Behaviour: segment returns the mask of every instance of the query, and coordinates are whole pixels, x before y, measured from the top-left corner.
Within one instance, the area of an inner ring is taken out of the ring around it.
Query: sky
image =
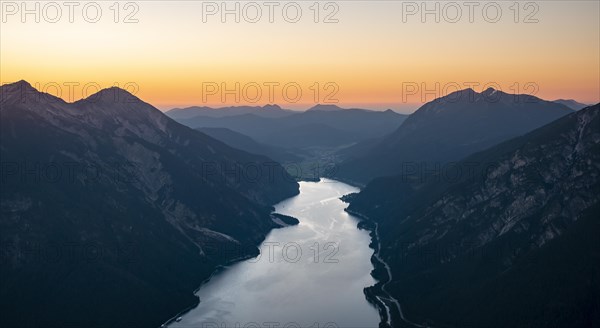
[[[103,88],[119,85],[162,110],[195,105],[201,106],[260,105],[275,103],[290,109],[305,109],[320,102],[344,106],[412,112],[423,103],[456,90],[471,87],[477,91],[490,87],[511,93],[528,93],[546,99],[570,98],[589,104],[600,102],[600,1],[473,1],[469,2],[423,1],[303,1],[265,2],[155,1],[106,1],[84,2],[42,2],[2,1],[0,16],[0,84],[24,79],[39,89],[73,102]]]

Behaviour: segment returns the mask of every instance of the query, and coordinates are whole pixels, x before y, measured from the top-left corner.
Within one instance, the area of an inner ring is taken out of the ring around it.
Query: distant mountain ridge
[[[368,109],[352,108],[343,108],[333,104],[318,104],[306,110],[309,111],[333,111],[354,110],[369,111],[373,111]]]
[[[342,109],[336,106],[329,107],[325,110],[321,110],[322,106],[317,106],[312,109],[304,112],[298,112],[281,117],[266,117],[253,114],[234,115],[221,117],[214,117],[199,115],[194,116],[188,119],[177,119],[178,122],[193,128],[226,128],[246,135],[261,143],[284,148],[331,147],[338,147],[351,144],[366,139],[380,137],[396,129],[404,120],[407,116],[390,111],[374,111],[359,109]]]
[[[278,117],[282,117],[296,113],[297,112],[287,109],[282,109],[279,105],[273,104],[274,105],[256,106],[235,106],[215,108],[203,106],[195,106],[183,108],[175,108],[165,112],[166,115],[174,119],[179,120],[190,119],[197,116],[212,117],[225,117],[239,115],[251,114],[263,117],[269,117],[273,118]]]
[[[574,110],[579,110],[589,106],[589,105],[578,102],[572,99],[560,99],[552,101],[556,103],[562,104]]]
[[[157,109],[118,87],[105,89],[90,97],[73,103],[37,91],[24,81],[0,86],[0,147],[2,178],[0,213],[0,242],[3,246],[0,270],[0,302],[3,310],[0,325],[8,327],[63,327],[66,323],[80,327],[157,326],[183,309],[198,302],[192,291],[218,266],[240,257],[254,255],[259,251],[256,247],[270,230],[279,226],[270,214],[272,204],[298,193],[298,185],[279,164],[266,157],[239,150],[175,122]],[[47,260],[45,255],[58,250],[58,257]]]
[[[318,104],[306,110],[309,111],[335,111],[344,110],[336,105],[335,105]]]
[[[573,111],[566,106],[527,95],[512,95],[491,88],[479,93],[471,89],[462,90],[434,100],[424,105],[406,119],[400,127],[372,147],[358,149],[353,156],[341,163],[336,174],[338,178],[363,184],[378,176],[392,175],[399,172],[403,165],[413,163],[430,163],[435,166],[458,160],[474,152],[482,150],[507,139],[523,134],[572,112]]]

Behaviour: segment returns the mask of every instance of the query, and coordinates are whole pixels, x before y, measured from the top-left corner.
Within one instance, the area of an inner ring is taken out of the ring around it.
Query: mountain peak
[[[499,91],[491,87],[489,87],[480,94],[486,97],[493,96]]]
[[[20,80],[16,82],[4,84],[0,86],[0,102],[3,104],[10,104],[32,102],[34,103],[46,101],[55,102],[63,102],[63,100],[53,95],[39,91],[28,82],[24,80]]]
[[[12,84],[13,85],[20,87],[31,88],[33,89],[32,85],[28,82],[25,80],[20,80]]]
[[[429,103],[442,102],[454,102],[462,100],[473,100],[478,93],[473,89],[471,88],[465,88],[467,89],[458,90],[450,93],[446,95],[441,96],[429,102]]]
[[[16,91],[23,92],[39,92],[28,82],[24,80],[19,80],[19,81],[12,83],[3,84],[0,88],[4,91],[7,92],[18,92]]]
[[[141,101],[141,100],[128,91],[118,87],[115,86],[107,88],[101,90],[96,93],[91,95],[84,99],[80,100],[82,102],[91,102],[114,103],[136,103]]]
[[[308,109],[307,111],[335,111],[342,110],[344,109],[336,105],[324,104],[318,104]]]
[[[267,104],[262,107],[262,108],[266,110],[280,110],[282,109],[279,105],[275,104]]]
[[[102,90],[84,99],[78,101],[73,104],[85,113],[92,116],[96,122],[107,121],[121,121],[126,120],[145,124],[149,126],[154,126],[158,129],[164,131],[166,124],[167,118],[160,110],[138,98],[126,90],[116,87],[111,87]]]

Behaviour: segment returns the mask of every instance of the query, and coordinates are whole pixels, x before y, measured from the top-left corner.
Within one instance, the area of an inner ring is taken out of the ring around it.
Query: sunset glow
[[[69,22],[68,7],[62,6],[62,15],[56,23],[48,22],[55,17],[54,9],[41,2],[39,24],[34,14],[22,15],[20,2],[3,2],[0,50],[0,83],[7,83],[25,79],[40,89],[57,94],[56,85],[63,85],[59,95],[66,100],[76,100],[86,96],[84,85],[92,83],[87,93],[95,91],[97,86],[128,85],[144,100],[162,109],[195,105],[216,106],[277,103],[286,108],[301,109],[323,102],[336,102],[341,106],[412,111],[423,102],[455,90],[454,85],[466,86],[475,81],[475,90],[481,90],[485,86],[501,87],[506,92],[532,93],[544,99],[572,98],[585,103],[600,102],[600,24],[598,19],[599,5],[598,1],[540,1],[537,13],[521,4],[518,15],[510,2],[499,2],[502,14],[497,22],[489,22],[493,7],[484,18],[482,12],[485,2],[474,8],[473,22],[469,22],[468,7],[462,5],[462,16],[454,24],[454,8],[440,8],[440,22],[435,24],[435,13],[423,17],[405,2],[377,1],[342,1],[327,9],[321,2],[317,24],[312,2],[298,2],[303,14],[296,23],[287,22],[281,11],[286,2],[274,7],[273,23],[269,22],[268,8],[261,3],[262,16],[256,23],[248,22],[255,17],[254,8],[243,9],[246,2],[239,2],[240,23],[235,22],[235,14],[226,15],[224,23],[219,12],[207,15],[214,8],[200,2],[142,1],[127,9],[122,1],[117,15],[112,2],[98,2],[103,14],[96,23],[87,22],[81,11],[86,2],[74,8],[73,23]],[[410,83],[430,91],[407,95],[402,86]],[[235,89],[238,82],[239,99],[232,93],[223,98],[221,87]],[[63,84],[77,81],[72,96]],[[206,94],[208,85],[218,85],[220,90]],[[271,98],[267,84],[275,82]],[[28,9],[35,9],[34,2],[29,2]],[[302,97],[295,97],[299,85]],[[283,88],[290,83],[287,96]]]

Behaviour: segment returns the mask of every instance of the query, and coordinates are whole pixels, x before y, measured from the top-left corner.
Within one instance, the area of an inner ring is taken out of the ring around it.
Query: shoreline
[[[377,280],[376,284],[363,290],[368,302],[376,305],[380,314],[381,320],[379,328],[400,327],[411,327],[426,328],[426,326],[415,323],[405,318],[400,303],[386,290],[386,286],[391,282],[393,277],[389,265],[382,259],[380,254],[381,246],[378,229],[378,223],[361,213],[346,208],[345,211],[351,215],[358,217],[361,221],[358,224],[358,228],[368,230],[371,236],[372,242],[370,246],[374,251],[371,259],[374,269],[371,274],[373,278]],[[386,274],[385,281],[381,280],[380,273],[382,269]]]
[[[209,276],[203,280],[197,288],[193,291],[193,295],[196,296],[196,300],[195,304],[191,305],[186,308],[170,318],[162,324],[161,324],[160,328],[166,328],[170,324],[174,322],[177,318],[184,315],[198,306],[201,302],[200,297],[196,295],[201,288],[206,284],[211,281],[211,279],[231,265],[256,257],[257,255],[248,254],[249,255],[229,260],[222,264],[216,266]],[[257,250],[261,251],[257,246]],[[277,228],[272,229],[278,229]]]
[[[300,222],[295,217],[290,217],[298,221],[287,225],[282,225],[273,220],[276,225],[267,232],[260,243],[255,247],[258,252],[250,254],[229,260],[222,264],[216,266],[208,277],[203,280],[193,292],[193,294],[196,298],[196,302],[171,317],[158,327],[165,328],[174,323],[176,319],[184,315],[198,306],[201,301],[199,296],[197,296],[198,291],[206,284],[210,282],[212,278],[219,274],[228,267],[232,265],[255,257],[261,254],[259,246],[263,243],[269,233],[273,230],[296,225]],[[378,311],[382,322],[383,320],[382,308],[388,317],[392,318],[392,314],[380,295],[369,291],[375,288],[381,288],[382,282],[378,277],[373,276],[373,271],[370,275],[377,280],[376,284],[372,286],[363,288],[363,292],[368,303],[374,304]],[[359,230],[363,229],[368,231],[371,238],[371,244],[368,246],[373,249],[372,244],[376,243],[378,248],[376,251],[377,253],[380,246],[377,233],[374,235],[373,230],[363,225],[365,223],[377,224],[360,213],[354,213],[346,209],[344,211],[359,218],[360,220],[357,227]],[[301,179],[300,181],[315,183],[321,182],[323,178],[341,182],[357,188],[361,188],[344,181],[322,177],[315,181],[308,179]],[[380,321],[379,328],[390,328],[394,326],[386,323],[383,325]],[[374,263],[375,253],[370,259],[375,271],[379,267]],[[379,265],[388,266],[383,260],[377,259]],[[388,301],[397,301],[388,294],[389,298],[382,298]],[[269,214],[273,214],[282,215],[273,211]],[[413,325],[412,327],[423,327],[425,326]],[[392,322],[386,317],[385,321]],[[343,195],[340,199],[344,202]],[[392,280],[390,275],[390,279],[385,284]],[[398,302],[398,309],[401,307]],[[387,294],[385,290],[382,291]]]
[[[216,266],[208,277],[201,281],[198,287],[193,292],[193,294],[196,298],[196,302],[173,316],[159,326],[161,328],[166,328],[178,318],[184,315],[198,306],[201,301],[197,294],[203,286],[211,281],[211,279],[222,272],[230,266],[237,263],[254,258],[261,254],[259,246],[264,242],[269,233],[276,229],[279,229],[299,224],[299,220],[293,217],[276,213],[273,210],[270,214],[272,220],[276,226],[272,227],[263,237],[261,241],[255,247],[256,251],[240,257],[228,260],[223,263]],[[275,221],[273,215],[287,217],[282,220],[283,225]],[[295,222],[290,219],[295,219]]]

